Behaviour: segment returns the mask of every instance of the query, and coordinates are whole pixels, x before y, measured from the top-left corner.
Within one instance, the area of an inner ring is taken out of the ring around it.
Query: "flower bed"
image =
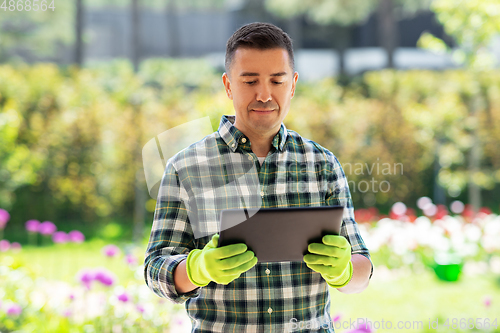
[[[37,262],[46,254],[34,255],[40,252],[36,246],[11,243],[7,240],[0,240],[0,331],[30,331],[43,326],[53,333],[74,331],[83,332],[178,332],[188,330],[190,324],[181,305],[175,305],[157,296],[145,285],[141,257],[146,246],[122,245],[89,242],[77,229],[67,233],[59,232],[54,223],[30,220],[25,224],[31,240],[42,237],[45,243],[52,242],[52,246],[43,248],[54,258],[53,269],[73,269],[73,279],[66,281],[62,278],[46,278],[48,269],[44,261]],[[399,202],[393,208],[389,216],[380,216],[375,209],[355,212],[360,230],[369,249],[375,266],[374,283],[383,276],[398,276],[403,270],[417,273],[426,268],[434,268],[438,276],[445,280],[460,279],[460,274],[452,278],[435,267],[451,263],[440,262],[447,254],[460,259],[459,269],[468,275],[487,273],[500,276],[500,216],[484,210],[476,215],[471,215],[470,207],[455,205],[451,213],[440,206],[424,210],[422,217]],[[81,255],[75,255],[77,251],[83,251],[92,258],[84,264]],[[3,228],[8,223],[8,212],[0,212]],[[482,296],[486,307],[496,300],[489,296]],[[24,252],[28,253],[28,257],[23,257]]]

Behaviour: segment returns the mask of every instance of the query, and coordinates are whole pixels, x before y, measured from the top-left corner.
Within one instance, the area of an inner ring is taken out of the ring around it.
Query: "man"
[[[152,231],[145,262],[145,278],[148,285],[156,294],[177,303],[184,303],[193,325],[192,332],[283,332],[305,327],[333,333],[330,315],[329,285],[345,293],[361,292],[367,287],[372,270],[369,254],[356,226],[348,184],[339,162],[333,154],[316,143],[303,138],[297,133],[286,129],[282,122],[289,110],[298,77],[294,69],[293,51],[290,38],[278,27],[265,23],[253,23],[242,27],[228,40],[226,52],[226,72],[222,77],[227,95],[233,102],[236,116],[223,116],[218,131],[184,150],[169,160],[160,188]],[[242,201],[254,205],[248,195],[258,195],[260,207],[282,207],[340,205],[344,206],[344,217],[340,236],[330,235],[323,237],[322,242],[310,244],[302,262],[260,263],[253,253],[242,243],[217,248],[218,235],[212,226],[216,224],[221,209],[240,207]],[[235,158],[249,162],[255,169],[259,190],[257,194],[252,190],[238,191],[242,199],[228,195],[227,184],[242,174],[223,162]],[[194,237],[205,227],[203,237]]]

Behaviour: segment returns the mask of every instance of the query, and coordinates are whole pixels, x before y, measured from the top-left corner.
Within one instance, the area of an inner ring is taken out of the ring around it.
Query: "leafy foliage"
[[[192,63],[183,62],[185,71],[176,69],[178,64],[166,63],[163,68],[152,61],[144,66],[144,72],[136,76],[128,62],[117,62],[106,68],[60,70],[53,65],[41,64],[32,67],[22,66],[16,67],[2,66],[0,70],[0,112],[2,140],[7,142],[0,148],[2,192],[0,205],[4,207],[14,206],[14,210],[19,212],[21,221],[35,216],[46,219],[55,219],[59,216],[89,220],[114,214],[130,216],[134,193],[135,172],[142,166],[141,153],[142,146],[150,139],[168,128],[181,124],[196,117],[196,99],[212,92],[211,84],[204,87],[192,80],[194,73],[204,68],[206,82],[216,82],[207,64],[198,63],[188,70]],[[186,94],[197,97],[185,99]],[[26,202],[34,203],[27,207]]]
[[[467,141],[462,143],[468,145],[469,161],[468,170],[461,170],[454,172],[445,168],[445,172],[440,174],[440,181],[446,183],[463,183],[467,181],[470,191],[469,199],[477,210],[481,204],[481,196],[478,188],[492,188],[496,177],[490,168],[491,164],[487,162],[486,167],[480,167],[486,162],[481,160],[481,154],[484,148],[490,152],[490,143],[484,147],[486,142],[491,140],[486,137],[495,133],[486,133],[483,129],[492,127],[496,125],[488,125],[487,122],[495,122],[491,112],[491,91],[497,90],[497,85],[493,82],[493,88],[483,83],[490,80],[485,78],[486,72],[494,67],[495,60],[488,48],[494,36],[500,33],[500,3],[495,0],[490,0],[478,2],[469,0],[457,2],[446,0],[437,0],[432,3],[432,8],[446,32],[456,40],[458,48],[452,51],[445,45],[443,41],[427,33],[423,34],[418,42],[421,47],[440,53],[452,53],[455,61],[465,66],[470,72],[468,79],[467,89],[461,95],[467,110],[465,117],[464,127],[468,134]],[[463,160],[462,156],[455,150],[455,159]],[[447,145],[448,152],[453,154],[453,145]]]
[[[384,204],[400,198],[404,201],[415,202],[419,195],[429,195],[433,185],[433,165],[436,158],[441,166],[438,179],[440,185],[454,195],[458,195],[465,189],[467,181],[466,156],[471,147],[471,129],[478,127],[481,142],[486,144],[482,162],[483,169],[475,175],[481,187],[492,190],[498,182],[498,158],[490,143],[497,140],[499,104],[495,93],[499,88],[499,78],[496,72],[483,73],[479,78],[479,82],[472,80],[473,74],[466,71],[433,72],[427,71],[413,71],[401,72],[388,70],[365,74],[362,84],[341,88],[331,79],[312,85],[300,85],[291,110],[286,121],[290,127],[322,144],[338,156],[348,176],[353,196],[357,205]],[[487,101],[488,110],[476,123],[467,111],[472,95],[477,92],[481,93]],[[390,190],[385,192],[387,186],[379,187],[382,181],[390,182]],[[368,182],[370,190],[365,191]]]
[[[136,172],[142,167],[141,150],[145,143],[167,129],[208,115],[215,131],[222,114],[233,114],[233,109],[220,82],[220,75],[204,62],[192,60],[177,61],[153,59],[144,63],[136,76],[128,62],[120,61],[79,70],[72,68],[63,71],[52,65],[42,64],[31,66],[0,66],[0,207],[11,208],[14,225],[30,219],[95,221],[112,216],[128,220],[132,214]],[[347,175],[356,207],[371,206],[388,207],[395,201],[415,202],[418,197],[431,194],[435,159],[440,163],[439,184],[455,195],[462,193],[466,186],[466,164],[471,138],[471,129],[477,128],[483,148],[482,168],[476,177],[483,189],[495,191],[500,180],[500,161],[497,150],[500,139],[500,74],[495,71],[482,73],[477,81],[471,80],[471,73],[464,71],[433,72],[425,71],[383,71],[368,73],[358,82],[342,88],[332,79],[314,83],[300,83],[285,123],[290,128],[330,149],[340,160]],[[472,95],[482,93],[487,111],[475,122],[466,111]]]
[[[446,33],[455,39],[460,48],[455,54],[455,59],[460,62],[472,67],[480,69],[488,68],[492,66],[493,60],[488,54],[487,48],[493,37],[500,33],[500,3],[495,0],[478,1],[468,0],[459,2],[451,0],[437,0],[432,3],[431,9],[435,12],[438,19],[445,29]],[[420,45],[433,49],[437,45],[432,43],[432,39],[425,35]]]
[[[0,38],[0,62],[8,60],[13,60],[9,51],[15,49],[24,53],[31,52],[40,56],[49,56],[53,55],[59,44],[68,44],[72,42],[74,38],[73,33],[73,2],[69,1],[54,1],[55,9],[45,8],[51,5],[51,1],[46,0],[37,2],[29,1],[15,1],[16,6],[14,10],[9,9],[10,1],[6,1],[7,11],[1,10],[0,21],[0,29],[2,33],[2,38]],[[39,10],[35,10],[37,5]],[[30,7],[25,8],[26,4]]]

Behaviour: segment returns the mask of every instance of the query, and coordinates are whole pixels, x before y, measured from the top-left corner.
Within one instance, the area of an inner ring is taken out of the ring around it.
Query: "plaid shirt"
[[[240,208],[254,208],[340,205],[345,207],[341,232],[350,243],[353,253],[370,257],[354,219],[353,207],[346,177],[339,162],[331,152],[312,141],[303,138],[294,131],[287,130],[283,124],[272,142],[272,147],[261,166],[251,149],[249,140],[233,124],[235,116],[223,116],[218,131],[178,153],[168,161],[159,191],[152,230],[145,258],[145,280],[153,292],[176,303],[184,303],[192,324],[192,332],[288,332],[301,325],[319,332],[334,332],[331,321],[329,286],[321,276],[307,267],[304,262],[279,262],[259,263],[226,286],[212,282],[205,286],[181,295],[175,289],[173,273],[177,265],[194,249],[202,249],[217,229],[221,209]],[[242,174],[253,176],[241,182]]]

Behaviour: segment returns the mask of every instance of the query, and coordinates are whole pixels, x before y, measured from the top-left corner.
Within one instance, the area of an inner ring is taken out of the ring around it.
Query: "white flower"
[[[496,274],[500,274],[500,257],[498,256],[493,256],[490,261],[490,268],[491,272],[495,273]]]
[[[463,233],[464,233],[467,240],[471,242],[478,242],[480,239],[482,234],[481,230],[478,226],[471,224],[466,224],[463,228]]]

